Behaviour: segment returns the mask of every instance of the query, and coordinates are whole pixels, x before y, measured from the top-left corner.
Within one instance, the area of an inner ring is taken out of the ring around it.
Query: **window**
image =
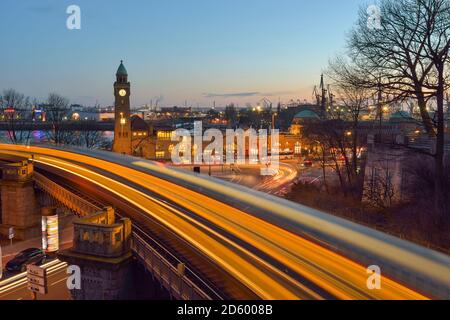
[[[171,138],[173,134],[173,132],[171,131],[158,131],[157,134],[157,138],[163,140],[171,140]]]
[[[300,142],[296,142],[295,147],[295,154],[301,154],[301,144]]]
[[[159,159],[163,159],[165,156],[165,152],[163,151],[157,151],[156,154],[156,158]]]

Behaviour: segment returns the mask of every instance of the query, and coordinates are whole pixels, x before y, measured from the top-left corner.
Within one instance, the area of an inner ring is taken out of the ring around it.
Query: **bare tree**
[[[420,115],[424,128],[435,144],[435,151],[428,154],[435,159],[434,177],[435,181],[435,212],[442,217],[446,215],[444,181],[444,115],[443,111],[444,93],[447,88],[449,38],[450,28],[450,6],[448,0],[380,0],[381,28],[369,28],[367,23],[368,19],[366,10],[362,7],[359,19],[349,38],[350,57],[357,67],[363,71],[364,78],[359,79],[360,84],[368,88],[374,89],[379,88],[393,100],[404,101],[412,97],[417,100]],[[429,111],[433,109],[431,104],[434,99],[437,105],[434,120]]]
[[[369,99],[373,96],[374,90],[363,86],[358,83],[358,79],[364,78],[364,75],[360,73],[363,71],[343,58],[337,58],[333,61],[330,61],[327,75],[334,81],[333,85],[337,97],[336,102],[339,109],[344,111],[339,113],[339,116],[349,124],[349,130],[345,133],[350,141],[351,157],[351,174],[357,176],[359,167],[358,158],[359,151],[365,144],[365,140],[360,135],[360,122],[362,117],[369,107]],[[343,156],[346,157],[346,151]]]
[[[3,94],[0,98],[0,108],[4,116],[4,121],[7,125],[7,137],[11,143],[28,143],[31,136],[31,130],[27,130],[26,126],[30,126],[32,121],[32,104],[29,98],[13,89],[8,89],[3,91]]]
[[[49,95],[45,112],[47,121],[51,123],[51,129],[46,132],[48,140],[56,144],[71,144],[73,141],[73,131],[70,131],[65,122],[70,112],[69,103],[68,99],[59,95],[55,93],[48,94]]]
[[[74,133],[73,138],[70,142],[74,145],[79,146],[90,149],[110,149],[110,142],[104,137],[103,132],[99,130],[95,130],[87,128],[88,124],[87,122],[86,128]]]
[[[345,151],[347,144],[345,136],[345,123],[341,120],[329,120],[320,122],[312,121],[304,124],[303,133],[304,138],[308,140],[312,144],[319,145],[321,149],[322,165],[323,171],[329,159],[333,164],[333,168],[338,177],[342,192],[346,197],[350,184],[351,186],[351,178],[347,166],[342,167],[340,159],[343,151]],[[344,179],[346,175],[348,179]],[[325,157],[328,159],[323,159]]]
[[[369,181],[365,184],[363,192],[363,197],[368,204],[376,208],[381,209],[387,209],[391,207],[393,203],[395,196],[397,196],[393,181],[394,175],[390,168],[389,161],[391,160],[385,159],[381,159],[372,169]]]

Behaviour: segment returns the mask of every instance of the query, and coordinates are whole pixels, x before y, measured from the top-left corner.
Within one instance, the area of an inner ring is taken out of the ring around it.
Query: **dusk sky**
[[[44,99],[49,92],[57,92],[69,98],[72,103],[113,105],[113,84],[117,67],[123,58],[132,86],[131,102],[133,107],[139,106],[158,96],[164,96],[162,106],[183,105],[186,99],[191,106],[210,106],[215,100],[219,107],[233,101],[241,105],[256,102],[265,96],[274,102],[295,99],[311,99],[312,91],[329,59],[345,49],[345,37],[356,20],[358,7],[367,1],[355,0],[132,0],[125,1],[106,0],[1,0],[2,8],[0,15],[0,27],[2,35],[0,90],[13,88],[38,99]],[[81,30],[67,30],[66,25],[66,9],[71,3],[81,7]]]

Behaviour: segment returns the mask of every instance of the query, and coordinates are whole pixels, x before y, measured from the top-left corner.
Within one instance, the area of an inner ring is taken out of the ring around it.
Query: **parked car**
[[[6,264],[5,269],[9,272],[22,272],[26,271],[27,264],[34,264],[39,265],[45,263],[46,259],[46,254],[41,249],[35,248],[30,248],[23,251],[18,254],[11,260]]]
[[[310,160],[304,160],[303,162],[303,166],[306,167],[311,167],[313,166],[313,162]]]

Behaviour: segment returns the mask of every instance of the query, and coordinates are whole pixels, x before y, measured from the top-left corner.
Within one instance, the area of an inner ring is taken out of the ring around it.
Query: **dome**
[[[398,111],[394,113],[393,113],[390,118],[391,122],[392,121],[410,120],[413,119],[409,113],[404,111]]]
[[[124,65],[123,66],[123,62],[122,59],[119,67],[116,73],[116,76],[128,76],[127,71]]]
[[[319,119],[319,116],[314,112],[310,110],[304,110],[298,113],[294,116],[294,121],[295,119],[300,120],[315,119]]]

